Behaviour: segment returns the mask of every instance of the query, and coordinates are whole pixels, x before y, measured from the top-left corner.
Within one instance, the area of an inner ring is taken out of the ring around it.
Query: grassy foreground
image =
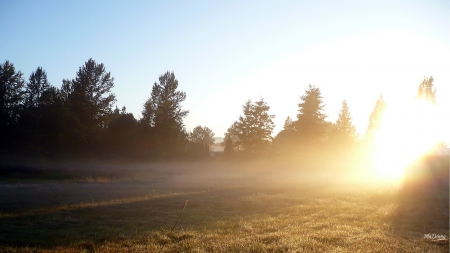
[[[187,164],[172,164],[144,165],[127,168],[80,170],[76,178],[71,171],[70,176],[49,180],[39,176],[34,179],[29,175],[24,179],[18,175],[6,177],[0,184],[0,252],[269,252],[448,252],[449,222],[448,192],[413,194],[391,184],[378,184],[362,179],[351,180],[332,174],[299,173],[291,168],[285,170],[266,168],[260,164],[191,163]],[[447,240],[433,240],[424,238],[425,234],[435,234],[441,239],[444,235]]]

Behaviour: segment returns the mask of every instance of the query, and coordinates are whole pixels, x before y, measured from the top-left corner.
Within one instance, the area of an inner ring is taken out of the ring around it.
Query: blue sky
[[[208,126],[220,137],[242,112],[241,105],[248,99],[256,100],[264,97],[276,118],[275,134],[280,130],[287,116],[295,117],[299,98],[310,83],[322,89],[328,120],[335,121],[343,99],[347,100],[359,131],[364,132],[371,111],[379,94],[383,92],[388,102],[401,101],[414,94],[423,77],[434,75],[438,98],[443,111],[450,112],[450,79],[450,9],[448,1],[61,1],[7,1],[0,1],[0,61],[10,60],[27,78],[39,65],[44,68],[52,85],[60,87],[63,78],[73,79],[79,67],[90,58],[103,63],[115,79],[115,91],[118,107],[124,106],[138,118],[154,82],[168,70],[174,72],[180,84],[179,88],[188,94],[182,107],[191,111],[185,122],[188,131],[197,125]]]

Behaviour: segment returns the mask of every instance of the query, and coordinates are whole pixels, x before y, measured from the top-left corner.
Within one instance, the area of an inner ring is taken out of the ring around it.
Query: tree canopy
[[[66,112],[64,114],[66,124],[60,136],[60,140],[62,147],[70,154],[78,153],[92,157],[94,150],[100,150],[100,132],[107,127],[112,111],[113,105],[116,100],[115,95],[111,92],[114,85],[114,79],[108,71],[107,73],[102,63],[96,63],[91,57],[84,65],[80,67],[74,80],[64,79],[60,92]]]
[[[16,121],[23,101],[24,95],[24,83],[23,75],[20,71],[16,71],[14,65],[8,61],[4,61],[6,62],[0,65],[0,112],[2,121],[0,125],[4,126],[12,124]]]
[[[205,126],[206,127],[203,127],[199,125],[198,127],[197,125],[189,135],[189,137],[190,141],[198,143],[205,143],[210,145],[214,143],[215,139],[215,137],[214,139],[215,134],[212,130]]]
[[[205,159],[210,157],[209,145],[214,143],[214,132],[209,127],[198,125],[189,134],[185,128],[184,121],[189,112],[183,109],[181,104],[186,100],[186,93],[179,90],[179,84],[173,72],[168,71],[161,75],[151,88],[150,96],[144,103],[141,120],[137,120],[126,108],[112,110],[117,97],[112,92],[115,80],[102,64],[90,59],[77,70],[75,79],[64,79],[59,89],[48,83],[46,71],[41,67],[32,72],[27,83],[9,60],[0,65],[0,157],[7,157],[11,154],[35,157],[73,159],[83,159],[116,157],[122,159],[170,159],[174,158]],[[287,117],[281,131],[272,139],[275,115],[269,114],[270,108],[263,98],[255,102],[248,100],[242,105],[242,113],[225,134],[225,156],[235,153],[252,156],[270,153],[276,154],[293,155],[297,160],[314,161],[327,152],[336,154],[341,160],[343,152],[336,152],[357,143],[358,138],[347,101],[343,100],[337,121],[333,123],[326,120],[322,95],[319,88],[310,84],[298,103],[296,118]],[[380,95],[370,116],[365,138],[370,147],[377,130],[381,126],[386,105],[384,98]],[[417,97],[435,105],[436,90],[433,84],[434,80],[431,75],[420,83]]]
[[[106,120],[108,115],[112,113],[113,104],[114,104],[116,100],[115,96],[112,92],[112,88],[114,87],[114,79],[109,72],[106,72],[104,65],[101,63],[96,63],[91,57],[83,66],[79,68],[75,79],[69,80],[64,80],[62,90],[65,95],[70,110],[82,124],[92,128],[103,127],[107,124]]]
[[[346,101],[347,100],[343,100],[342,102],[342,106],[335,125],[335,129],[338,140],[337,140],[340,146],[343,147],[349,146],[355,142],[357,137],[355,126],[353,124],[350,110]]]
[[[271,115],[267,112],[271,109],[262,98],[261,100],[253,103],[248,99],[242,107],[244,113],[239,118],[229,129],[229,139],[233,136],[237,137],[236,145],[241,149],[253,154],[262,152],[268,148],[272,140],[271,136],[274,126],[273,120],[276,115]]]
[[[307,90],[306,89],[304,95],[300,96],[301,101],[298,105],[298,109],[297,120],[294,124],[297,134],[297,135],[301,141],[310,142],[318,142],[323,139],[325,132],[326,125],[325,122],[326,115],[324,111],[324,106],[321,93],[319,88],[311,85],[310,84]]]
[[[418,97],[423,100],[429,102],[433,104],[436,104],[435,96],[436,92],[436,90],[433,86],[433,82],[434,80],[432,76],[428,77],[430,78],[425,77],[419,86],[418,91]]]
[[[20,136],[16,127],[22,105],[23,107],[24,89],[24,85],[23,74],[15,69],[14,65],[8,61],[4,61],[6,62],[0,65],[0,149],[14,146],[15,139]]]
[[[41,68],[43,67],[39,67],[30,75],[28,83],[26,84],[25,99],[25,107],[39,107],[43,101],[41,99],[44,93],[53,87],[50,84],[47,79],[47,75],[46,71]]]
[[[165,157],[172,153],[180,152],[183,148],[183,144],[187,139],[187,134],[184,128],[183,119],[188,115],[189,111],[182,109],[181,104],[186,98],[186,92],[178,90],[178,81],[175,77],[174,73],[169,71],[159,77],[159,83],[155,82],[152,88],[151,94],[149,98],[145,103],[142,113],[142,122],[147,125],[153,128],[157,137],[156,141],[160,147],[161,156]]]
[[[385,102],[382,94],[381,93],[379,97],[377,100],[374,108],[370,116],[369,120],[369,124],[367,130],[366,129],[365,139],[369,139],[373,138],[374,135],[380,126],[382,122],[383,116],[386,106],[386,102]]]

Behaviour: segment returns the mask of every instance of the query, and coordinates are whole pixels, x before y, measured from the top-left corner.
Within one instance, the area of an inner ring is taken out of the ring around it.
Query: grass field
[[[277,165],[266,163],[237,163],[208,162],[202,163],[98,166],[82,164],[56,173],[51,170],[15,170],[0,176],[0,252],[240,252],[449,252],[449,206],[448,191],[407,191],[401,184],[380,181],[374,182],[369,179],[327,172],[300,172],[292,165]],[[424,237],[433,234],[448,240],[432,240]]]

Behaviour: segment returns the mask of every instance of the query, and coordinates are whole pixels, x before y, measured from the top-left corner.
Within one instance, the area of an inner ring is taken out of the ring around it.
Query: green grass
[[[113,169],[92,169],[92,177],[106,178],[106,172],[122,176],[108,180],[86,180],[86,174],[78,173],[77,178],[51,181],[3,182],[0,186],[0,252],[226,252],[449,252],[448,241],[439,243],[424,239],[424,235],[432,233],[449,236],[449,225],[448,193],[437,192],[420,194],[404,191],[389,184],[371,184],[367,181],[348,180],[335,174],[314,175],[310,173],[300,174],[293,167],[283,168],[259,164],[192,163],[188,164],[170,164],[144,165],[125,168],[126,173],[118,171],[120,167]],[[170,232],[184,206],[185,200],[189,201],[174,231]]]

